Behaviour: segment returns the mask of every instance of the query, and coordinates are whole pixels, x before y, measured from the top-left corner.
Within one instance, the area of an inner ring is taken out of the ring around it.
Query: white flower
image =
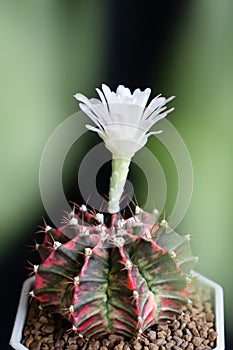
[[[100,137],[104,140],[106,148],[112,153],[112,175],[110,181],[109,200],[108,211],[111,213],[117,213],[120,209],[120,200],[123,193],[131,159],[136,152],[146,144],[147,140],[150,135],[159,133],[162,131],[156,131],[148,132],[153,125],[167,115],[173,108],[167,110],[166,103],[173,99],[173,97],[167,99],[159,95],[152,100],[146,108],[146,106],[152,89],[147,88],[143,91],[137,89],[131,94],[130,90],[122,85],[118,86],[116,93],[111,91],[109,87],[103,84],[102,90],[96,89],[99,95],[100,99],[89,99],[83,95],[78,93],[74,96],[80,103],[80,107],[89,117],[94,122],[96,126],[87,125],[86,127],[91,130],[98,133]]]
[[[130,160],[136,152],[146,144],[148,137],[152,134],[160,133],[161,131],[148,132],[151,127],[157,122],[167,116],[167,114],[173,110],[173,108],[167,110],[166,103],[172,100],[173,96],[167,99],[159,95],[152,100],[146,108],[146,105],[152,89],[147,88],[143,91],[137,89],[131,94],[130,90],[122,85],[119,85],[116,92],[112,92],[108,86],[103,83],[102,90],[96,89],[101,99],[90,99],[79,93],[73,95],[80,102],[80,107],[96,125],[96,127],[88,125],[86,127],[91,130],[97,132],[104,141],[107,149],[109,149],[113,156],[113,159],[121,158]]]

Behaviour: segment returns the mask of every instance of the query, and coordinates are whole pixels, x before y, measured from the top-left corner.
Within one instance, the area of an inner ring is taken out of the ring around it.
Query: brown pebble
[[[149,350],[149,347],[146,346],[145,345],[143,350]]]
[[[165,331],[160,331],[158,332],[157,333],[157,337],[163,339],[165,339],[167,334]]]
[[[193,330],[192,328],[192,333],[194,336],[199,337],[200,336],[199,332],[195,327]]]
[[[175,350],[182,350],[182,348],[176,345],[172,348]]]
[[[88,347],[89,350],[98,350],[100,346],[100,342],[98,341],[92,340],[94,341],[91,341]]]
[[[30,350],[40,350],[41,348],[41,341],[40,340],[38,341],[33,341],[35,342],[31,343],[30,348]]]
[[[66,350],[77,350],[78,348],[78,344],[70,344],[66,346]],[[50,349],[52,349],[51,347]]]
[[[54,334],[50,334],[47,338],[43,338],[47,340],[45,341],[50,345],[50,349],[52,347],[54,342],[53,335]]]
[[[126,344],[123,349],[124,350],[130,350],[130,347]],[[108,349],[108,348],[107,347],[107,349]]]
[[[124,337],[119,335],[114,334],[110,334],[112,335],[109,335],[109,339],[110,343],[113,343],[117,341],[122,341],[120,340],[124,341]]]
[[[169,342],[166,344],[166,349],[172,349],[175,344],[175,341],[173,340]]]
[[[186,349],[189,344],[189,342],[187,341],[183,341],[182,345],[181,343],[181,348],[184,349]]]
[[[155,331],[150,331],[148,334],[148,336],[151,341],[155,341],[157,337],[157,335]]]
[[[166,342],[164,339],[160,338],[161,339],[157,339],[156,342],[157,345],[160,346],[164,345]]]
[[[187,322],[183,322],[183,320],[180,327],[180,330],[182,330],[186,328],[187,324]]]
[[[201,328],[199,332],[201,337],[203,338],[207,338],[208,334],[206,330],[202,328],[202,330]]]
[[[175,331],[176,330],[180,328],[180,322],[176,320],[175,320],[172,325],[172,327]]]
[[[145,346],[144,346],[144,350],[145,350],[145,347],[148,346],[149,344],[149,339],[148,339],[145,337],[141,336],[141,337],[140,341],[144,343]]]
[[[184,334],[184,339],[188,342],[190,342],[193,336],[191,335],[193,334],[186,334],[185,336]]]
[[[44,326],[41,328],[41,331],[48,334],[52,334],[54,332],[55,326],[51,324],[52,325],[49,324]]]
[[[115,350],[123,350],[124,345],[125,345],[124,341],[120,341],[120,343],[115,346],[114,349]]]
[[[208,338],[210,341],[214,341],[217,337],[217,333],[213,330],[215,329],[210,329],[209,331]]]
[[[199,347],[198,345],[195,349],[196,350],[204,350],[205,348],[206,347],[202,344],[201,343]]]
[[[203,338],[199,337],[193,337],[192,341],[193,345],[197,347],[198,346],[200,346],[201,342],[202,344]]]
[[[101,350],[107,350],[109,349],[105,346],[101,346],[100,349]]]
[[[39,340],[43,337],[39,335],[35,335],[34,338],[35,340]]]
[[[196,327],[195,324],[195,322],[193,321],[189,322],[187,324],[188,329],[192,330],[192,329]]]
[[[175,331],[174,334],[174,335],[178,337],[182,337],[183,335],[183,334],[182,330],[179,329]]]
[[[183,341],[183,339],[177,336],[173,336],[173,338],[175,341],[177,346],[180,347]]]
[[[48,323],[48,319],[44,316],[43,315],[39,318],[39,322],[42,324],[47,324]]]
[[[162,325],[158,325],[157,329],[159,330],[157,331],[163,331],[168,332],[169,328],[168,325],[166,325],[160,324]]]
[[[138,342],[134,345],[133,349],[134,347],[134,350],[141,350],[142,349],[142,345]]]
[[[203,343],[206,347],[209,343],[209,340],[207,339],[206,338],[203,342]]]
[[[79,337],[77,340],[78,345],[81,347],[84,345],[85,341],[84,339]]]
[[[186,349],[187,350],[194,350],[194,346],[191,342]]]
[[[159,346],[153,343],[150,343],[149,345],[149,349],[152,350],[159,350]]]
[[[29,329],[27,329],[27,326],[24,330],[23,334],[25,337],[29,335],[30,333]]]
[[[191,331],[187,328],[186,330],[185,328],[185,333],[188,335],[192,335]]]
[[[41,350],[49,350],[49,346],[47,344],[43,344],[41,348]]]
[[[58,347],[62,348],[63,347],[65,343],[64,340],[57,340],[55,343],[55,348],[59,348]]]
[[[109,343],[110,343],[108,339],[103,339],[102,344],[104,346],[108,347]],[[125,349],[124,348],[124,350],[125,350]]]
[[[190,313],[189,315],[186,311],[186,313],[184,313],[183,318],[183,320],[187,321],[185,322],[190,322]]]
[[[31,334],[27,340],[26,340],[25,344],[27,348],[29,348],[31,343],[35,340],[34,339]]]
[[[66,343],[68,339],[69,335],[68,333],[64,333],[63,338],[65,342]]]
[[[211,312],[206,314],[206,319],[208,322],[212,322],[214,319],[214,314]]]

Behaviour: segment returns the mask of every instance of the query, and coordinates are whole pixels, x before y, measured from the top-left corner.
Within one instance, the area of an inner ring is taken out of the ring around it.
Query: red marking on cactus
[[[123,263],[125,263],[127,259],[126,259],[123,247],[119,247],[119,252],[122,257],[123,261]]]
[[[44,266],[50,267],[54,266],[55,262],[57,264],[55,265],[63,266],[66,262],[65,258],[61,257],[62,256],[57,257],[55,254],[56,251],[51,251],[51,253],[48,258],[44,261]]]
[[[87,211],[85,214],[85,218],[87,221],[88,222],[92,219],[94,219],[94,215],[90,213]]]
[[[184,297],[188,297],[189,288],[189,284],[187,281],[183,291],[183,295]]]
[[[72,317],[73,321],[72,319],[73,322],[72,322],[74,325],[77,324],[78,320],[79,319],[77,314],[74,312],[73,314],[72,312]]]
[[[89,330],[85,329],[85,331],[83,333],[84,336],[89,339],[89,338],[93,338],[97,339],[102,337],[109,333],[107,330],[102,327],[101,328],[102,324],[99,325],[95,326],[94,326],[88,329]]]
[[[82,323],[82,325],[77,327],[79,329],[77,330],[81,332],[85,331],[85,329],[89,327],[96,319],[96,318],[97,317],[93,316],[89,318]],[[88,306],[86,309],[86,312],[88,312]]]
[[[127,285],[128,289],[133,290],[137,288],[137,284],[135,279],[134,279],[132,275],[131,270],[133,268],[133,264],[130,259],[126,255],[123,247],[119,247],[119,252],[122,258],[122,262],[125,266],[125,268],[127,271],[128,278],[127,281]],[[132,264],[132,266],[131,268],[127,268],[127,264]]]
[[[152,240],[149,242],[151,245],[153,253],[154,252],[161,252],[161,254],[166,254],[167,252],[165,249],[159,246],[155,243],[156,242]]]
[[[74,304],[78,302],[78,298],[79,286],[78,285],[74,285],[73,289],[74,287],[74,292],[72,300],[73,305]]]
[[[149,291],[147,300],[144,306],[143,311],[143,315],[142,317],[144,321],[145,321],[153,315],[155,314],[156,310],[156,306],[157,304],[155,302],[153,293],[150,291]]]
[[[167,307],[175,308],[175,309],[180,307],[182,304],[182,302],[178,300],[174,300],[167,298],[161,298],[160,301],[161,299],[161,304],[162,308]]]
[[[150,230],[150,231],[152,235],[152,236],[158,231],[159,227],[160,226],[156,224],[152,226]]]
[[[132,276],[132,274],[130,270],[128,270],[128,283],[127,285],[129,289],[133,290],[137,288],[137,286],[136,282]]]
[[[40,289],[47,286],[48,281],[40,276],[38,273],[36,276],[35,287],[33,288],[38,289]]]
[[[89,258],[88,256],[85,256],[84,264],[81,270],[79,275],[80,277],[84,276],[86,270],[88,266]]]
[[[131,320],[131,324],[124,322],[125,321],[116,320],[114,324],[114,333],[119,334],[121,334],[127,337],[137,337],[138,333],[137,324],[137,322],[133,322],[133,320]]]
[[[61,229],[59,228],[54,228],[53,230],[56,234],[58,236],[63,236],[63,233]]]
[[[49,301],[52,305],[55,301],[55,303],[59,304],[59,302],[57,296],[53,293],[49,293],[47,292],[46,294],[41,294],[38,296],[36,296],[37,300],[39,300],[39,302],[43,303],[48,301],[48,294],[49,294]]]
[[[72,250],[70,251],[76,250],[76,246],[77,236],[76,238],[69,241],[63,244],[64,246],[67,250]]]
[[[141,321],[138,321],[137,325],[137,329],[140,329],[141,328],[143,324],[143,320],[139,320]]]
[[[114,225],[117,220],[117,214],[113,214],[111,217],[111,227],[114,227]]]

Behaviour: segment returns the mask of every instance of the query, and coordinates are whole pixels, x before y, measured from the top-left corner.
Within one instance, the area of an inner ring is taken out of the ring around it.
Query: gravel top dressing
[[[29,306],[28,314],[24,330],[22,343],[31,350],[76,350],[80,349],[85,350],[106,350],[110,349],[117,350],[163,350],[170,349],[179,350],[183,349],[190,350],[208,350],[216,347],[216,342],[217,334],[215,330],[214,315],[211,299],[211,289],[196,287],[192,287],[189,296],[193,303],[187,306],[186,310],[171,324],[167,325],[156,325],[146,330],[138,340],[132,340],[113,334],[97,340],[93,340],[86,341],[73,332],[68,330],[72,327],[69,322],[57,315],[52,316],[39,308],[37,301],[33,299]]]

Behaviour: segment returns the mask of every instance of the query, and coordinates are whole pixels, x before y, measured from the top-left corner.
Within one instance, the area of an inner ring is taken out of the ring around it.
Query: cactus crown
[[[103,84],[103,93],[98,90],[101,101],[89,100],[81,94],[74,95],[81,102],[80,106],[96,124],[98,128],[88,126],[88,128],[97,132],[104,139],[106,146],[113,153],[112,176],[110,181],[109,204],[110,222],[107,226],[103,213],[97,213],[82,205],[68,214],[65,225],[59,228],[44,227],[44,242],[36,246],[42,260],[40,266],[34,266],[36,281],[32,295],[40,301],[42,306],[52,312],[60,314],[71,322],[71,328],[82,337],[97,338],[110,333],[122,334],[128,337],[138,337],[147,328],[158,322],[172,322],[188,302],[188,287],[190,283],[190,272],[197,258],[192,256],[189,236],[181,236],[171,229],[165,220],[159,221],[159,214],[157,210],[150,214],[136,206],[134,215],[126,220],[119,214],[119,203],[126,179],[131,158],[137,150],[145,144],[149,135],[148,131],[153,124],[168,114],[171,110],[164,112],[167,100],[160,96],[153,99],[149,106],[145,108],[150,92],[149,88],[143,92],[138,89],[131,94],[129,90],[119,85],[116,94]],[[127,108],[122,108],[122,104],[130,105],[131,117],[127,114]],[[123,109],[124,113],[119,113]]]

